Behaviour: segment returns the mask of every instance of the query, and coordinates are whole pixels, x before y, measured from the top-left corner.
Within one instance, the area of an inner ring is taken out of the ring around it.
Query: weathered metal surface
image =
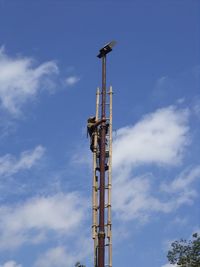
[[[106,139],[106,122],[101,123],[100,132],[100,182],[99,203],[99,223],[98,244],[98,267],[104,267],[105,265],[105,218],[104,220],[105,212],[105,161],[106,157],[105,153]],[[106,56],[105,54],[102,58],[102,90],[101,95],[102,93],[101,110],[101,119],[105,119],[106,117]]]

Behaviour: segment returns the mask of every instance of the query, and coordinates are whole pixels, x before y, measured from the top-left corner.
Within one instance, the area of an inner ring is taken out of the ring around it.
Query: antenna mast
[[[97,90],[96,97],[96,115],[92,125],[91,121],[88,121],[88,129],[92,129],[92,131],[88,130],[90,135],[91,141],[90,149],[93,151],[93,178],[92,201],[93,216],[92,229],[92,237],[94,241],[94,267],[106,267],[104,266],[112,267],[112,231],[111,208],[112,171],[112,96],[113,94],[111,85],[107,93],[106,86],[106,55],[110,52],[115,44],[114,41],[105,45],[99,52],[98,56],[102,61],[102,88],[100,93],[99,87]],[[110,108],[106,108],[108,104]],[[101,105],[100,102],[100,95],[101,97]],[[107,102],[109,98],[109,102]]]

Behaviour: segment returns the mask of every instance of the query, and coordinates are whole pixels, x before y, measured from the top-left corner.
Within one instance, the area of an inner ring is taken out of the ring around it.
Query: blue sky
[[[114,93],[113,104],[113,125],[114,131],[113,154],[113,266],[168,267],[166,256],[170,242],[181,237],[189,239],[194,231],[199,231],[200,147],[199,141],[200,105],[200,55],[199,51],[200,39],[200,1],[170,1],[133,1],[129,0],[105,1],[55,1],[0,0],[0,7],[0,152],[0,267],[71,267],[79,260],[88,266],[92,266],[91,211],[91,198],[92,164],[86,132],[86,119],[95,112],[95,95],[97,86],[101,86],[101,63],[96,56],[100,47],[111,40],[117,40],[117,45],[109,56],[107,84],[113,86]]]

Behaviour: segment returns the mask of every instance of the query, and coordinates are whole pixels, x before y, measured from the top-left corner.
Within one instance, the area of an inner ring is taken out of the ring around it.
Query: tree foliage
[[[75,267],[86,267],[86,266],[81,264],[80,262],[76,262]]]
[[[194,234],[193,235],[193,239],[188,241],[183,239],[179,240],[180,241],[175,241],[171,244],[171,248],[168,252],[167,256],[168,260],[171,264],[177,264],[178,266],[187,267],[200,267],[200,236],[196,233]]]

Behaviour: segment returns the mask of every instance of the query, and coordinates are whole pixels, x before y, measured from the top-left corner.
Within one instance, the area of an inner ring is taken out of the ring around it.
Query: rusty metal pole
[[[111,52],[113,47],[116,43],[115,41],[111,41],[111,42],[107,44],[102,48],[99,50],[99,54],[96,56],[101,59],[102,59],[102,92],[101,90],[102,97],[101,106],[102,104],[101,114],[101,118],[102,122],[100,128],[100,156],[99,160],[100,168],[100,174],[99,195],[99,221],[98,242],[98,254],[97,252],[98,257],[97,261],[98,265],[97,267],[105,267],[105,180],[106,152],[106,55],[110,52]]]
[[[106,147],[106,123],[104,120],[103,122],[100,129],[100,181],[99,208],[99,224],[98,245],[99,243],[98,252],[98,267],[105,267],[105,221],[104,217],[105,213],[105,169],[106,151],[105,153]],[[102,60],[102,93],[101,91],[102,96],[102,100],[101,119],[105,119],[106,117],[106,55],[103,55]]]

